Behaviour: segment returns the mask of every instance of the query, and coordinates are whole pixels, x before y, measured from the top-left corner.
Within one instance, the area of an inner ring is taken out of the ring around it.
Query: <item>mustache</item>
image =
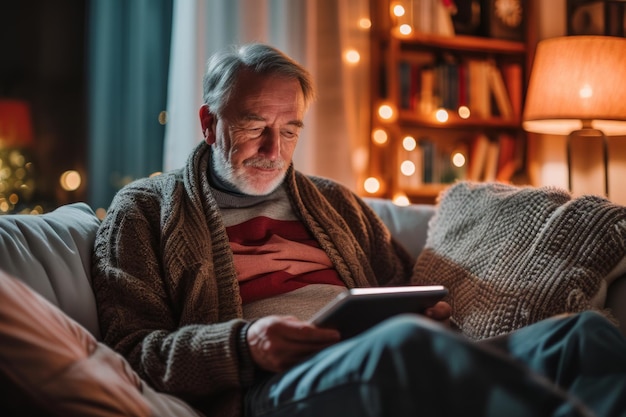
[[[243,161],[243,165],[247,167],[251,167],[263,169],[283,169],[285,166],[285,161],[281,159],[281,160],[272,161],[262,157],[254,157]]]

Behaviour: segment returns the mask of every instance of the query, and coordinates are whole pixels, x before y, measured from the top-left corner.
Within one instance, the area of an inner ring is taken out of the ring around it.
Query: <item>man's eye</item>
[[[251,128],[246,130],[248,136],[253,137],[258,137],[262,135],[264,131],[264,128]]]
[[[285,130],[281,132],[281,135],[286,139],[291,139],[289,140],[296,139],[298,136],[298,132]]]

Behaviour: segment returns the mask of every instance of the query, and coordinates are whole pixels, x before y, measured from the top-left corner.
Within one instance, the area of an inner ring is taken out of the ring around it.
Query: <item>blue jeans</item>
[[[576,315],[545,320],[514,332],[506,336],[480,342],[472,342],[432,321],[416,315],[403,315],[390,319],[366,332],[328,348],[301,364],[281,374],[273,375],[254,385],[245,397],[245,417],[270,416],[274,417],[429,416],[593,416],[626,416],[626,340],[612,324],[596,313],[586,312]]]

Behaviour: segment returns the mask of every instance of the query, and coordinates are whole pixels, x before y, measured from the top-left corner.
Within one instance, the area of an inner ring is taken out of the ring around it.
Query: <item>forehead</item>
[[[248,113],[251,112],[274,111],[285,112],[295,112],[301,117],[305,111],[304,96],[300,83],[296,78],[273,74],[258,74],[248,71],[242,71],[239,75],[232,95],[227,106],[232,111]]]

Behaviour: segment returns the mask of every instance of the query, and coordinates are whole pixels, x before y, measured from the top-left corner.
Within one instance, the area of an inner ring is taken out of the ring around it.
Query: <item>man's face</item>
[[[209,114],[204,116],[210,118],[210,126],[206,126],[202,109],[201,117],[207,143],[214,145],[214,168],[217,175],[222,179],[233,185],[244,194],[253,195],[266,195],[273,191],[282,183],[292,158],[303,123],[305,105],[302,90],[297,80],[278,76],[262,76],[245,72],[239,76],[236,87],[228,104],[220,116]]]

